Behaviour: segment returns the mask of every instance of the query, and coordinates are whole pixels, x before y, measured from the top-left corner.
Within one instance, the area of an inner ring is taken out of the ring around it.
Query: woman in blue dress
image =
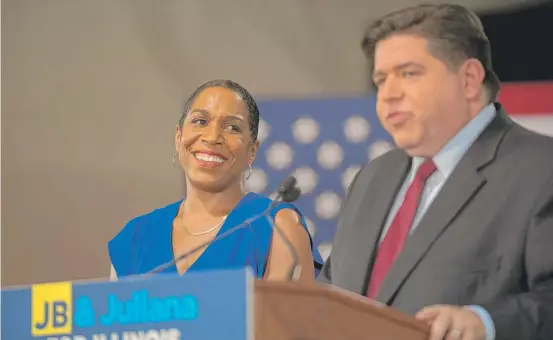
[[[112,266],[112,278],[155,272],[181,274],[204,270],[238,268],[250,266],[257,277],[272,280],[286,280],[296,261],[301,269],[300,281],[314,281],[314,258],[320,258],[319,254],[313,252],[312,242],[303,216],[297,208],[288,203],[278,203],[266,214],[272,218],[256,218],[247,227],[233,231],[231,229],[267,211],[273,200],[257,194],[244,192],[244,184],[259,147],[258,135],[259,115],[257,104],[249,92],[239,84],[228,80],[216,80],[205,83],[195,90],[186,103],[176,130],[174,164],[182,166],[186,179],[186,198],[131,220],[107,245]],[[179,256],[216,238],[227,234],[226,238],[221,238],[178,261]],[[273,221],[289,241],[288,247],[280,232],[274,232]],[[297,260],[292,255],[290,245],[295,249]]]

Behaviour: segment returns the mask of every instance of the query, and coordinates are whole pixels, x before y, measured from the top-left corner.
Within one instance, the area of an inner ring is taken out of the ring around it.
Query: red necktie
[[[402,204],[394,218],[383,240],[378,248],[375,263],[374,263],[367,293],[368,297],[374,299],[378,292],[382,283],[395,259],[401,250],[408,235],[415,216],[419,202],[426,180],[436,171],[436,167],[434,163],[431,159],[426,159],[419,168],[413,181],[407,191]]]

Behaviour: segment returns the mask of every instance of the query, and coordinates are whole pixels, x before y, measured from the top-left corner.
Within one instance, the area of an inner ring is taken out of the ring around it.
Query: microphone
[[[251,223],[261,218],[265,217],[276,232],[280,235],[293,258],[293,267],[287,276],[288,280],[297,279],[301,273],[301,266],[298,265],[298,256],[297,252],[290,241],[282,231],[270,217],[270,213],[275,206],[282,200],[290,203],[292,198],[298,199],[300,193],[299,188],[295,188],[296,178],[290,175],[278,188],[276,197],[265,211],[248,219],[242,223],[228,230],[209,241],[203,243],[182,254],[170,261],[158,266],[143,275],[152,275],[158,273],[187,258],[196,252],[211,244],[219,241],[231,235],[235,232],[242,229],[251,227]]]
[[[295,176],[290,176],[286,178],[279,187],[277,191],[277,194],[283,195],[296,187],[297,180]]]
[[[294,188],[285,194],[283,195],[282,200],[285,202],[289,202],[289,203],[293,202],[297,200],[301,194],[301,189],[296,187],[297,188]]]

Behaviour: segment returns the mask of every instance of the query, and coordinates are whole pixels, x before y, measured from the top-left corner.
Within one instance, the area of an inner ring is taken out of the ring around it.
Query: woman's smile
[[[222,166],[227,160],[227,158],[217,153],[210,151],[197,151],[191,153],[199,166],[205,168],[216,168]]]

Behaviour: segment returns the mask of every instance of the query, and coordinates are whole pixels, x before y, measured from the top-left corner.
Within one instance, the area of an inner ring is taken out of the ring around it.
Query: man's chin
[[[423,158],[432,157],[432,155],[427,148],[422,146],[420,140],[412,137],[397,138],[393,137],[397,148],[401,149],[406,152],[409,156],[414,157],[421,157]]]
[[[416,149],[416,148],[418,144],[416,139],[411,135],[404,134],[398,133],[400,134],[395,134],[392,136],[395,144],[397,148],[401,149],[409,153],[409,150]]]

